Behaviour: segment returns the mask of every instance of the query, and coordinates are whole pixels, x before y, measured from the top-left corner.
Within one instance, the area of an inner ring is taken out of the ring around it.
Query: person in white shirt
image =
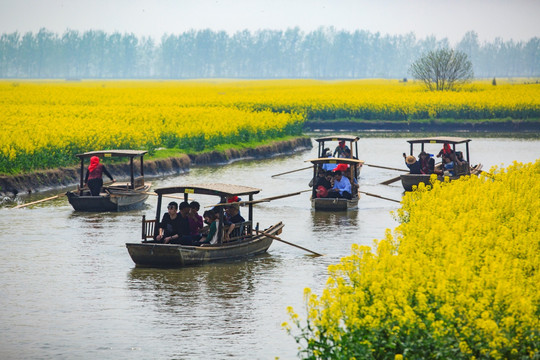
[[[334,183],[333,188],[328,191],[328,197],[339,198],[343,198],[350,199],[352,198],[351,191],[351,184],[348,178],[343,176],[342,172],[340,170],[336,170],[334,176]]]

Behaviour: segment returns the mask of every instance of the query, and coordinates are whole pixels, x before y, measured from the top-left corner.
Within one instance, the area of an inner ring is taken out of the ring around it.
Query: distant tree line
[[[0,78],[58,78],[71,79],[94,78],[129,78],[138,79],[149,78],[172,79],[201,78],[308,78],[331,79],[380,78],[405,78],[412,63],[423,54],[433,50],[451,47],[447,39],[438,40],[434,36],[418,40],[413,33],[392,36],[358,30],[353,32],[339,31],[331,27],[305,33],[296,27],[282,31],[275,30],[243,31],[231,35],[225,32],[208,30],[190,31],[177,35],[169,34],[163,35],[159,43],[148,37],[138,37],[130,33],[107,33],[97,30],[83,32],[68,30],[61,35],[42,29],[38,32],[21,34],[17,32],[0,35]],[[492,42],[480,43],[476,32],[468,32],[454,48],[469,55],[476,77],[540,77],[540,38],[534,37],[526,42],[497,39]]]

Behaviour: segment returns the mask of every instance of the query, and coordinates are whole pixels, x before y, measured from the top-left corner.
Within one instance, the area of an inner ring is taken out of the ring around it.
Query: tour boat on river
[[[104,150],[88,152],[76,155],[81,160],[80,171],[80,183],[78,189],[66,193],[69,202],[75,210],[80,211],[98,212],[115,211],[122,211],[140,208],[148,197],[148,191],[152,184],[144,182],[144,174],[143,157],[148,151],[130,150]],[[89,189],[84,187],[85,166],[84,164],[85,160],[94,156],[105,158],[118,157],[127,157],[130,161],[129,166],[130,174],[130,178],[129,182],[122,182],[108,183],[102,187],[99,196],[92,196]],[[135,176],[136,170],[134,164],[134,160],[137,156],[140,160],[140,167],[138,172],[138,176]]]
[[[457,151],[460,151],[460,147],[464,147],[465,152],[460,165],[454,161],[453,176],[448,176],[448,180],[454,180],[466,175],[479,174],[482,167],[481,163],[471,168],[470,164],[469,143],[471,139],[456,137],[428,137],[426,138],[422,138],[407,140],[410,145],[410,156],[414,156],[414,144],[420,144],[420,152],[425,151],[427,144],[439,144],[435,151],[438,153],[440,149],[440,145],[448,144],[455,155]],[[430,174],[409,174],[400,175],[401,182],[405,191],[413,191],[413,186],[417,186],[421,183],[428,185],[430,185]],[[445,177],[444,175],[438,175],[437,177],[439,181],[444,181]],[[435,165],[435,169],[442,167],[441,163]],[[459,148],[455,146],[459,144]]]
[[[217,183],[213,184],[185,185],[154,189],[158,197],[155,219],[147,220],[143,215],[142,224],[142,243],[126,243],[127,249],[135,265],[155,267],[181,267],[202,264],[215,261],[221,261],[251,257],[266,252],[276,236],[280,234],[284,225],[280,222],[263,230],[259,230],[259,224],[253,225],[253,203],[258,202],[253,200],[253,195],[259,193],[260,189],[244,186]],[[213,207],[219,213],[218,239],[216,244],[204,246],[199,246],[159,243],[154,240],[159,233],[159,227],[163,198],[171,197],[176,198],[180,197],[172,194],[183,194],[183,200],[187,202],[189,196],[202,195],[217,196],[220,202]],[[248,195],[249,201],[240,202],[240,204],[247,205],[247,221],[235,225],[239,228],[234,230],[231,237],[225,239],[224,235],[223,207],[231,204],[227,199]]]
[[[329,136],[314,139],[318,142],[318,158],[305,161],[313,163],[313,173],[311,203],[314,210],[334,211],[344,211],[357,208],[360,196],[358,191],[359,185],[359,177],[364,161],[358,159],[358,144],[359,136],[341,135],[339,136]],[[344,198],[318,197],[316,182],[319,177],[319,173],[328,171],[324,169],[342,169],[343,176],[349,179],[351,186],[351,199]],[[333,142],[334,150],[330,147],[325,147],[329,142]],[[342,151],[344,157],[333,157]],[[350,150],[345,152],[345,148]]]

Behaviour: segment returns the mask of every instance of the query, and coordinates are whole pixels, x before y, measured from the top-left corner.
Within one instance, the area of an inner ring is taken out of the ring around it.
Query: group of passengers
[[[350,181],[347,177],[343,175],[343,170],[346,170],[347,166],[346,164],[339,164],[335,169],[326,171],[322,168],[318,168],[318,175],[316,180],[313,185],[315,192],[317,198],[339,198],[352,199],[352,186]]]
[[[216,206],[212,209],[205,211],[201,217],[198,212],[200,209],[200,204],[195,201],[190,203],[186,202],[181,202],[179,207],[178,203],[173,201],[168,204],[167,209],[167,213],[163,214],[162,220],[159,224],[159,233],[154,240],[159,243],[170,244],[177,244],[195,246],[201,246],[217,244],[219,240],[219,233],[220,211]],[[240,214],[238,204],[234,203],[225,207],[224,217],[224,224],[228,226],[227,230],[224,234],[224,238],[228,239],[235,228],[235,224],[243,223],[245,220]]]
[[[419,161],[412,155],[407,156],[404,152],[403,155],[406,165],[409,169],[411,174],[434,174],[448,176],[455,176],[455,169],[456,165],[461,165],[466,162],[463,157],[463,153],[459,151],[454,152],[448,143],[444,143],[442,148],[436,157],[441,158],[442,163],[438,166],[435,166],[435,161],[431,154],[429,154],[424,151],[420,152],[419,157]]]
[[[355,178],[352,185],[349,178],[344,175],[350,168],[350,166],[346,164],[342,164],[324,163],[317,171],[317,178],[315,182],[311,181],[310,186],[313,186],[315,190],[315,194],[317,198],[340,198],[351,199],[354,191],[351,189],[359,187]],[[338,145],[332,154],[329,148],[325,148],[324,151],[323,156],[327,158],[337,157],[338,158],[351,158],[351,150],[346,145],[344,140],[340,140]]]

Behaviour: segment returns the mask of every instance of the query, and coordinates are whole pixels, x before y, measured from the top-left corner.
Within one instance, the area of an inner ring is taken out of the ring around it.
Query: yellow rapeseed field
[[[220,144],[237,143],[300,134],[303,122],[307,119],[323,119],[345,118],[395,120],[449,118],[464,119],[511,118],[515,119],[540,118],[540,84],[511,84],[500,81],[496,87],[487,82],[477,82],[460,92],[427,92],[419,85],[411,82],[401,83],[395,80],[326,81],[304,80],[233,81],[229,80],[173,81],[89,81],[75,82],[53,81],[6,81],[0,81],[0,173],[12,173],[71,164],[75,153],[107,148],[146,149],[150,151],[162,147],[183,149],[187,151],[211,149]]]
[[[385,239],[375,242],[374,250],[366,246],[353,246],[352,255],[343,258],[339,264],[329,266],[330,277],[320,298],[306,289],[307,323],[302,323],[293,309],[289,308],[292,322],[302,331],[295,338],[303,345],[302,358],[322,359],[540,359],[540,220],[538,213],[540,206],[540,159],[534,163],[524,164],[516,162],[506,169],[493,168],[488,175],[466,177],[450,183],[435,182],[430,190],[421,184],[418,190],[405,195],[397,215],[401,223],[393,234],[388,231]],[[284,323],[285,327],[292,333],[291,325]]]

